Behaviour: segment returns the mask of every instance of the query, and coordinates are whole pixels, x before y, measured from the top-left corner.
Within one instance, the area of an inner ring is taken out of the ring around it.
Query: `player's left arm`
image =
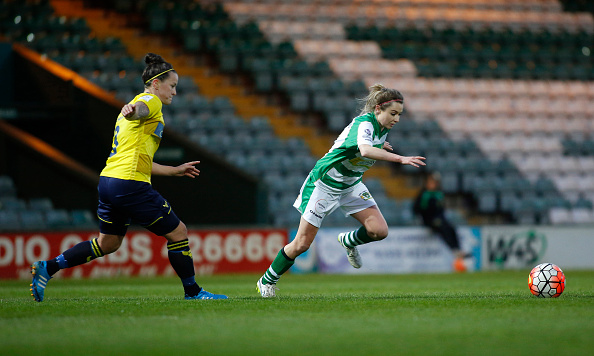
[[[171,176],[186,176],[192,178],[198,177],[200,171],[194,166],[200,163],[200,161],[190,161],[182,164],[178,166],[171,166],[163,165],[153,162],[152,167],[151,173],[154,175]]]
[[[148,117],[150,113],[148,106],[142,101],[138,101],[132,104],[127,104],[122,107],[121,113],[126,119],[131,120],[139,120],[143,118]]]

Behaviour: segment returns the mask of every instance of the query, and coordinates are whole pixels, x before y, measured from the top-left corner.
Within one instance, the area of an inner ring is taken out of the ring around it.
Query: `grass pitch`
[[[335,355],[342,354],[365,355],[487,355],[491,354],[528,355],[573,355],[592,354],[594,345],[594,271],[566,271],[567,287],[563,295],[556,299],[541,299],[531,296],[527,286],[528,271],[504,271],[486,273],[347,276],[341,275],[286,275],[280,280],[276,299],[261,299],[255,289],[256,275],[234,275],[199,277],[199,283],[212,292],[228,294],[231,299],[224,301],[187,301],[181,298],[182,288],[176,278],[79,280],[51,280],[43,303],[37,303],[29,296],[28,281],[1,281],[0,294],[0,355],[184,355]]]

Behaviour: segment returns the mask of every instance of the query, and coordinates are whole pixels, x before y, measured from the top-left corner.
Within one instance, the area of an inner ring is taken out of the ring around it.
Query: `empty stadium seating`
[[[563,13],[561,4],[555,1],[522,3],[460,1],[455,3],[427,1],[416,2],[378,1],[375,11],[363,4],[340,1],[318,2],[297,0],[292,6],[276,7],[269,1],[240,2],[228,1],[225,8],[237,22],[258,21],[273,25],[261,27],[268,38],[279,38],[297,23],[319,22],[334,33],[331,40],[316,31],[292,37],[298,54],[311,61],[328,60],[333,71],[342,79],[363,79],[367,86],[379,81],[389,86],[399,88],[405,93],[406,108],[415,119],[437,121],[454,142],[472,140],[484,155],[478,161],[509,162],[516,166],[493,177],[493,172],[475,171],[472,165],[473,158],[454,154],[456,164],[446,163],[433,165],[443,171],[447,190],[451,192],[467,191],[475,194],[480,211],[509,211],[519,223],[549,222],[546,212],[552,196],[562,195],[575,203],[579,193],[591,196],[589,175],[590,159],[566,157],[563,150],[577,154],[588,152],[589,134],[592,130],[593,71],[590,53],[594,30],[591,13]],[[403,134],[395,140],[405,153],[418,152],[441,159],[448,151],[431,142],[422,143]],[[506,194],[505,175],[524,176],[526,187],[536,185],[541,178],[550,183],[547,190],[522,198],[519,189]],[[491,190],[481,189],[481,179],[489,177],[496,180],[487,185]],[[391,59],[408,60],[408,71]],[[368,47],[363,52],[348,40],[354,40]],[[336,30],[338,24],[344,24],[345,36],[341,42],[342,33]],[[391,79],[381,76],[382,72],[391,74]],[[329,124],[339,120],[330,115]],[[374,42],[381,48],[381,59]],[[318,15],[309,10],[315,5]]]
[[[56,209],[53,203],[49,198],[43,197],[38,198],[24,199],[18,197],[18,189],[13,179],[7,175],[0,175],[0,232],[35,231],[53,229],[98,229],[98,224],[93,212],[83,209],[77,209],[70,211],[63,209]]]
[[[400,89],[405,95],[405,114],[389,139],[400,154],[426,154],[430,168],[441,172],[446,193],[470,195],[481,213],[508,213],[514,222],[530,224],[565,221],[594,222],[585,211],[593,209],[582,202],[594,199],[594,183],[589,177],[594,171],[594,120],[590,103],[594,100],[594,70],[591,57],[594,27],[591,13],[554,0],[509,1],[505,0],[424,0],[416,2],[401,0],[352,1],[288,0],[226,0],[208,6],[191,1],[168,2],[162,1],[137,6],[145,15],[150,32],[175,34],[187,51],[213,53],[224,73],[247,73],[253,78],[255,89],[263,93],[285,93],[292,111],[323,113],[328,129],[338,132],[359,110],[353,98],[364,96],[367,86],[377,82]],[[280,226],[293,219],[292,199],[315,160],[301,141],[282,142],[274,136],[266,118],[246,121],[235,116],[233,107],[224,97],[208,101],[193,83],[184,83],[180,80],[180,95],[167,113],[172,126],[244,170],[262,177],[269,185],[269,206],[284,207],[282,214],[270,215],[271,222]],[[13,40],[21,41],[81,73],[103,88],[116,92],[123,101],[137,91],[142,64],[129,56],[117,38],[98,40],[89,34],[83,19],[56,19],[49,7],[3,5],[2,32]],[[377,200],[391,207],[385,217],[392,223],[413,224],[417,223],[407,210],[409,202],[386,200],[382,188],[371,189]],[[241,153],[231,148],[239,141],[245,149]],[[328,224],[343,224],[344,219],[333,218]],[[408,166],[402,171],[413,172]]]

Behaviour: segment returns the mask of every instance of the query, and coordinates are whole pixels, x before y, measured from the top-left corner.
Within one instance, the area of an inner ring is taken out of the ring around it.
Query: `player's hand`
[[[404,156],[406,157],[402,157],[402,159],[401,163],[407,165],[411,165],[418,168],[420,166],[424,166],[427,164],[426,163],[422,161],[426,159],[427,158],[420,156]]]
[[[385,150],[393,151],[393,147],[392,146],[389,142],[385,141],[382,148]]]
[[[191,161],[193,162],[188,162],[183,164],[176,167],[175,166],[175,171],[174,176],[186,176],[192,178],[199,176],[200,171],[194,166],[200,163],[200,161]]]
[[[121,113],[124,117],[129,118],[134,115],[136,107],[136,105],[134,104],[127,104],[123,106],[121,110]]]

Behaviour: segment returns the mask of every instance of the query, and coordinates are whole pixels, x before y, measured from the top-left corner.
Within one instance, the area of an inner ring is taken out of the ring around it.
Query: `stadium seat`
[[[45,219],[48,227],[54,229],[60,229],[72,226],[72,223],[70,219],[70,215],[67,210],[61,209],[51,210],[45,212]]]
[[[492,213],[496,212],[498,207],[497,202],[497,195],[495,191],[485,191],[478,194],[478,210],[483,213]]]
[[[445,172],[441,171],[441,186],[444,192],[444,193],[449,194],[457,193],[459,190],[459,180],[458,173],[453,171],[451,172]]]
[[[18,212],[9,210],[0,210],[0,231],[21,231],[21,223],[19,217]]]
[[[568,224],[572,222],[572,218],[571,215],[570,210],[565,208],[559,207],[554,207],[549,210],[549,219],[551,223],[555,225],[564,224]]]
[[[572,208],[570,214],[571,218],[571,222],[578,224],[590,224],[594,223],[594,216],[591,209],[585,208]]]
[[[47,229],[48,226],[45,220],[43,213],[38,211],[28,211],[27,210],[19,212],[20,221],[23,230],[29,230],[27,231],[36,230],[42,230]]]
[[[33,198],[29,200],[28,208],[31,210],[40,211],[45,211],[45,212],[49,211],[53,209],[53,204],[50,198]]]
[[[82,209],[76,209],[71,211],[70,215],[70,219],[72,223],[72,226],[77,228],[94,229],[98,227],[97,221],[94,217],[94,215],[91,211]]]
[[[16,188],[14,182],[11,177],[5,175],[1,175],[3,176],[0,176],[0,198],[5,197],[15,197],[16,195]]]
[[[27,205],[25,201],[22,199],[10,196],[8,196],[0,198],[0,209],[2,210],[19,211],[23,211],[27,209]]]

